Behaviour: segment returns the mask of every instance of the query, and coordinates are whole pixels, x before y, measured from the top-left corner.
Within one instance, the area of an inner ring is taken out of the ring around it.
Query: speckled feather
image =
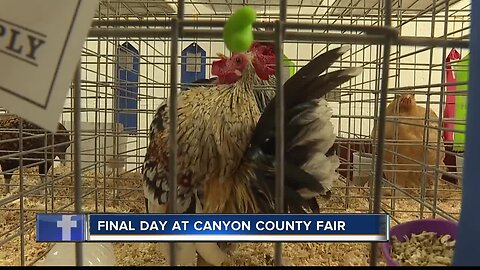
[[[254,82],[259,80],[254,71],[253,67],[250,63],[239,82],[231,85],[193,89],[186,94],[180,94],[178,101],[178,182],[178,206],[181,213],[191,206],[193,191],[198,192],[205,212],[232,213],[261,212],[268,213],[274,211],[273,201],[275,161],[272,146],[275,139],[274,124],[274,104],[269,101],[260,119],[259,99],[253,89]],[[340,70],[318,76],[340,56],[347,51],[347,47],[342,47],[322,54],[300,70],[285,83],[287,126],[285,184],[285,203],[291,211],[319,210],[312,200],[317,195],[327,195],[338,175],[336,171],[339,165],[338,157],[332,153],[332,147],[335,141],[333,126],[330,122],[331,113],[326,102],[321,100],[324,95],[341,84],[360,74],[361,69]],[[165,124],[165,131],[155,135],[149,151],[164,151],[152,159],[153,154],[148,153],[144,167],[146,199],[159,202],[159,206],[166,203],[168,190],[166,165],[169,126]],[[166,108],[163,113],[164,124],[169,122]],[[290,158],[296,158],[296,164]]]
[[[20,118],[15,115],[2,115],[0,118],[0,156],[7,155],[13,152],[19,152],[19,135],[18,131],[20,127]],[[47,133],[47,145],[52,145],[52,133],[45,130],[37,125],[23,119],[23,150],[25,151],[45,147],[45,137],[28,138],[31,136]],[[68,133],[62,133],[62,131],[66,131],[65,127],[59,123],[57,131],[60,131],[54,135],[54,144],[65,143],[71,141]],[[44,154],[43,150],[39,150],[38,152],[26,154],[23,157],[38,158],[44,158]],[[60,147],[66,149],[68,144]],[[5,141],[10,140],[12,141]]]
[[[149,129],[150,133],[149,138],[151,141],[154,135],[154,134],[158,132],[159,131],[163,131],[164,129],[164,123],[163,114],[166,108],[166,104],[164,103],[160,105],[156,111],[154,118],[150,125]],[[204,79],[200,79],[190,84],[195,85],[209,85],[214,84],[217,79],[216,77],[212,77],[214,78]],[[185,92],[189,90],[189,88],[185,88],[182,92],[184,93]]]
[[[236,84],[207,88],[199,87],[179,96],[178,103],[178,206],[181,213],[191,206],[193,190],[199,193],[205,212],[274,212],[273,199],[275,165],[271,145],[275,139],[273,119],[274,107],[269,96],[264,104],[268,104],[260,119],[259,99],[252,85],[259,80],[254,71],[253,67],[250,63],[241,79]],[[322,54],[300,70],[285,83],[287,114],[290,118],[287,128],[293,137],[286,141],[287,145],[286,159],[285,202],[290,210],[303,212],[302,208],[314,210],[319,208],[311,201],[317,195],[327,195],[337,175],[335,171],[339,164],[338,157],[331,151],[335,140],[333,125],[329,122],[331,114],[326,102],[321,100],[325,94],[359,74],[360,69],[341,70],[318,76],[348,49],[343,47]],[[160,205],[166,204],[168,191],[167,176],[168,115],[165,108],[163,115],[165,130],[155,135],[149,149],[153,154],[147,154],[144,166],[145,192],[147,200],[156,202]]]
[[[44,146],[55,144],[53,151],[55,156],[64,155],[69,145],[70,137],[63,125],[59,123],[57,130],[54,136],[49,132],[35,124],[23,119],[23,131],[22,150],[27,151],[36,149],[40,150],[24,154],[22,164],[26,166],[47,158],[47,168],[41,163],[38,165],[40,174],[46,173],[52,164],[51,159],[53,161],[52,150],[48,148],[46,158],[45,155],[45,150],[41,150]],[[6,114],[0,116],[0,157],[14,153],[20,152],[19,137],[20,119],[17,115]],[[19,156],[0,160],[0,165],[5,178],[6,184],[8,185],[14,169],[19,166]],[[47,133],[47,142],[45,145],[45,136],[30,138],[33,136]]]
[[[177,103],[178,107],[177,210],[182,213],[188,212],[207,213],[273,213],[275,209],[275,153],[275,115],[274,92],[256,91],[253,87],[259,80],[250,63],[238,83],[207,88],[200,87],[192,89],[187,93],[180,93]],[[339,85],[360,74],[358,69],[341,70],[318,76],[346,51],[346,46],[321,54],[300,70],[285,83],[286,139],[284,197],[286,210],[299,213],[319,209],[315,197],[320,194],[325,195],[330,189],[339,164],[333,149],[335,138],[330,120],[331,112],[322,97]],[[144,193],[152,212],[163,213],[168,212],[168,143],[169,119],[167,104],[157,111],[163,121],[156,121],[162,124],[161,132],[151,132],[152,139],[148,148],[144,165]],[[225,255],[217,243],[183,243],[176,247],[180,265],[195,265],[196,252],[210,264],[219,265],[225,261]],[[170,251],[166,245],[161,245],[163,253],[167,255]],[[274,79],[260,84],[274,86]]]
[[[178,153],[177,157],[178,171],[177,183],[178,191],[178,210],[184,212],[190,205],[194,187],[201,191],[211,191],[200,184],[211,185],[212,181],[227,189],[222,193],[229,194],[228,186],[233,187],[228,182],[235,178],[235,173],[247,148],[251,134],[260,115],[260,110],[254,92],[253,86],[255,73],[253,68],[250,64],[239,82],[229,85],[220,85],[212,87],[198,87],[192,88],[187,92],[180,92],[177,102],[178,114]],[[144,165],[144,178],[146,183],[147,199],[153,199],[160,204],[165,204],[168,198],[167,194],[168,190],[168,133],[170,129],[167,104],[162,112],[163,130],[154,134],[146,154],[146,159]],[[202,195],[206,197],[211,197],[207,194]]]

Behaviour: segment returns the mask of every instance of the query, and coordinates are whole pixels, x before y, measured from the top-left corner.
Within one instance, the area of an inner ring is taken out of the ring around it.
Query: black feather
[[[292,164],[286,160],[284,163],[285,180],[285,184],[294,189],[299,190],[305,188],[312,191],[322,193],[320,192],[324,192],[324,188],[312,175],[296,166]]]
[[[288,124],[285,129],[285,143],[290,142],[298,133],[298,127],[294,122],[293,124],[291,120],[300,113],[308,109],[311,109],[317,106],[316,102],[313,101],[309,102],[303,103],[291,109],[285,113],[286,121]],[[265,141],[260,146],[262,150],[265,154],[274,155],[276,146],[275,137],[275,130],[269,130],[267,134],[265,134]],[[286,145],[287,149],[290,146]]]
[[[288,111],[292,108],[300,104],[308,102],[315,98],[322,97],[339,85],[346,81],[354,76],[343,76],[345,72],[332,72],[333,76],[337,75],[342,77],[337,79],[328,74],[318,77],[318,75],[325,71],[328,67],[346,51],[346,47],[341,47],[327,52],[317,57],[298,71],[284,83],[285,111]],[[276,97],[274,97],[271,102],[267,105],[258,122],[255,130],[252,136],[251,144],[262,144],[268,136],[271,136],[271,131],[275,129],[275,111]],[[328,83],[322,86],[320,83]]]
[[[268,105],[274,97],[275,93],[274,90],[266,89],[268,90],[263,89],[259,89],[254,91],[254,94],[258,108],[259,108],[260,112],[263,112],[264,110]]]
[[[307,88],[302,91],[298,91],[297,97],[301,97],[301,99],[296,98],[300,103],[293,105],[295,109],[290,114],[290,108],[285,103],[285,109],[287,112],[285,120],[286,124],[295,116],[295,112],[301,111],[302,108],[311,108],[311,101],[317,99],[324,97],[329,92],[345,82],[359,74],[350,74],[344,70],[340,70],[320,76],[311,81]],[[268,137],[272,137],[275,133],[275,103],[273,99],[266,108],[264,112],[261,116],[258,122],[252,138],[252,144],[262,144]],[[288,127],[288,131],[293,132],[296,130]],[[288,91],[285,87],[285,93]],[[273,111],[273,115],[269,113]]]
[[[217,78],[215,77],[207,79],[200,79],[190,83],[186,83],[181,87],[182,91],[187,91],[191,88],[190,87],[206,86],[204,87],[210,86],[216,82]]]
[[[292,213],[298,214],[302,214],[307,212],[303,208],[308,208],[308,204],[306,200],[301,197],[298,193],[290,188],[286,187],[284,191],[285,197],[284,204],[286,209],[284,210],[287,210]]]
[[[297,102],[300,103],[305,102],[309,100],[322,98],[333,89],[355,77],[359,74],[352,75],[346,70],[339,70],[320,76],[311,81],[308,85],[306,90],[299,92],[299,95],[297,95]]]
[[[320,211],[320,207],[316,198],[313,198],[308,202],[310,210],[314,213],[319,213]],[[330,190],[328,193],[329,194],[331,194]]]
[[[295,166],[300,166],[304,164],[315,154],[312,150],[319,142],[318,140],[313,140],[301,145],[297,145],[288,150],[285,154],[285,159],[289,160],[291,163],[297,165]]]
[[[335,152],[336,145],[334,144],[326,153],[325,155],[328,157],[329,157],[335,154],[336,150]]]
[[[300,168],[314,155],[315,146],[319,141],[308,142],[301,146],[290,147],[295,137],[311,123],[299,122],[294,118],[301,118],[303,113],[318,106],[316,99],[322,98],[329,92],[345,82],[358,75],[357,70],[341,70],[332,72],[319,76],[323,72],[336,60],[347,51],[346,47],[341,47],[325,53],[317,57],[297,72],[284,84],[285,104],[285,153],[284,168],[285,176],[284,183],[285,209],[297,213],[302,213],[306,210],[318,212],[320,208],[316,198],[305,199],[299,194],[300,190],[307,190],[319,194],[325,192],[325,188],[321,185],[322,179],[318,179]],[[269,103],[262,114],[252,135],[249,148],[246,153],[245,158],[255,164],[256,181],[264,182],[264,184],[257,183],[251,186],[258,189],[253,193],[263,195],[256,201],[269,202],[274,201],[275,185],[275,134],[275,112],[276,102],[274,97]],[[275,210],[273,204],[269,203],[261,206],[261,212],[267,213]],[[332,154],[332,147],[327,154]]]
[[[292,89],[296,88],[301,89],[315,78],[322,73],[328,68],[341,56],[347,51],[349,50],[350,46],[342,46],[326,52],[318,56],[311,61],[306,65],[299,70],[291,77],[285,82],[284,87],[287,89]],[[285,97],[287,103],[297,103],[295,92],[286,92]]]
[[[257,181],[252,181],[250,187],[256,200],[258,206],[261,213],[270,214],[276,213],[274,203],[274,194],[272,194],[275,186],[275,174],[270,171],[264,171],[260,169],[256,173],[257,177],[258,175]],[[289,211],[293,213],[306,213],[304,209],[311,209],[309,201],[302,198],[298,192],[286,184],[284,190],[284,210]],[[286,182],[291,182],[295,179],[292,179],[286,174],[285,179]]]
[[[309,201],[301,197],[298,191],[302,189],[306,189],[318,192],[323,192],[324,188],[313,176],[287,161],[284,162],[285,167],[284,182],[284,193],[285,197],[284,202],[286,209],[297,211],[296,213],[304,212],[303,207],[309,209],[310,207]],[[273,168],[275,168],[275,157],[264,153],[258,148],[254,150],[252,149],[248,157],[256,166],[257,181],[252,186],[256,196],[257,195],[262,194],[261,198],[257,199],[258,205],[260,199],[262,205],[273,200],[276,181],[275,172]],[[270,199],[263,198],[266,196],[270,197]],[[269,211],[274,211],[274,209],[270,209]],[[268,205],[272,205],[270,202]]]
[[[251,190],[259,208],[260,212],[267,214],[275,213],[274,208],[274,203],[272,199],[272,194],[270,194],[271,188],[265,186],[272,181],[267,181],[266,177],[272,177],[263,171],[258,171],[262,169],[256,169],[257,181],[250,181],[250,190]]]
[[[318,106],[317,102],[315,101],[309,101],[300,104],[290,109],[285,113],[286,123],[290,123],[296,116],[309,109],[312,109]]]

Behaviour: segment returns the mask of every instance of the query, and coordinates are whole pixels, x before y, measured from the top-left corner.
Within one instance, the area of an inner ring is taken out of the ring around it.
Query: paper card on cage
[[[98,0],[44,0],[40,1],[22,0],[2,0],[0,6],[0,106],[50,131],[56,131],[58,120],[65,102],[66,96],[81,55],[81,50],[91,25],[95,10],[98,6]]]

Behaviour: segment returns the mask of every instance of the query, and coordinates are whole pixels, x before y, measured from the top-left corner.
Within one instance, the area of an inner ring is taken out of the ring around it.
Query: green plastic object
[[[229,50],[234,53],[239,52],[245,52],[249,49],[252,44],[254,40],[253,31],[253,24],[256,19],[256,14],[255,10],[249,7],[242,7],[235,12],[227,21],[224,26],[223,36],[224,42]]]
[[[454,135],[454,142],[453,149],[460,152],[464,150],[465,139],[465,135],[467,108],[467,96],[463,94],[461,95],[456,95],[455,100],[455,117],[456,123],[454,128],[456,131]],[[465,83],[461,85],[457,85],[456,91],[468,91],[469,68],[469,55],[467,54],[463,59],[454,64],[454,68],[455,76],[457,83]]]
[[[285,68],[288,70],[289,78],[294,75],[296,71],[294,63],[285,55],[283,56]]]

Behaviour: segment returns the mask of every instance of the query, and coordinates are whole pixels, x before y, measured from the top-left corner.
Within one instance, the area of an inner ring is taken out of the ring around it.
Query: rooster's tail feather
[[[308,211],[319,211],[316,201],[316,195],[328,195],[339,164],[338,158],[332,150],[335,140],[332,122],[330,122],[331,112],[326,101],[322,99],[327,93],[360,74],[362,69],[356,68],[334,71],[318,76],[323,72],[348,50],[349,46],[343,46],[318,56],[284,83],[285,107],[285,121],[284,204],[287,211],[304,213]],[[253,178],[248,184],[259,211],[265,213],[275,213],[275,128],[275,96],[262,114],[253,133],[250,146],[245,155],[245,162],[249,163],[254,168]]]

